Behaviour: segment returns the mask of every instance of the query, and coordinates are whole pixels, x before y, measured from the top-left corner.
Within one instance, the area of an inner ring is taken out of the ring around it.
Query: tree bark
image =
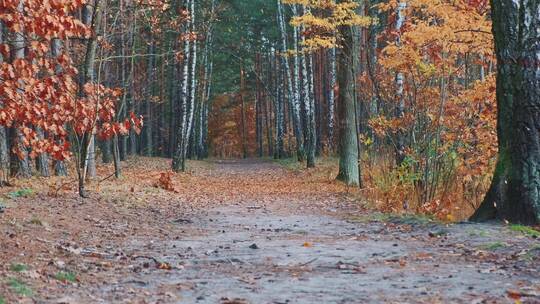
[[[1,170],[0,179],[0,187],[9,183],[10,168],[9,157],[8,138],[8,134],[7,130],[5,126],[0,126],[0,172]],[[4,43],[3,35],[4,33],[3,23],[0,20],[0,44]],[[4,60],[3,56],[0,53],[0,65]]]
[[[540,224],[540,218],[540,66],[538,62],[540,55],[540,14],[540,0],[492,0],[493,33],[495,38],[495,46],[498,64],[497,81],[498,129],[499,154],[496,168],[491,186],[482,204],[471,218],[471,220],[480,221],[498,218],[524,224]]]
[[[292,119],[296,143],[297,157],[299,161],[303,161],[305,152],[304,148],[303,135],[300,113],[300,98],[296,85],[293,85],[289,62],[289,58],[287,54],[288,49],[287,44],[287,34],[285,22],[283,6],[281,0],[277,0],[278,12],[278,22],[281,38],[281,49],[282,53],[281,55],[283,71],[285,75],[287,83],[287,95],[291,109],[292,107]],[[298,55],[295,53],[295,67],[294,76],[297,76],[297,62]],[[297,29],[295,29],[293,42],[296,49],[297,37]]]
[[[358,141],[356,125],[356,111],[354,95],[354,87],[355,75],[354,71],[353,46],[354,40],[351,26],[344,25],[339,27],[339,33],[342,40],[342,47],[340,50],[338,60],[338,83],[339,89],[338,100],[338,104],[340,147],[339,173],[337,179],[342,181],[349,185],[360,185],[358,159]],[[341,0],[340,3],[344,3],[351,0]]]
[[[336,47],[330,49],[328,58],[329,66],[329,74],[328,97],[328,146],[330,151],[334,151],[334,139],[335,111],[335,89],[337,81],[336,70]]]
[[[25,178],[29,178],[31,175],[31,167],[29,157],[28,148],[22,144],[23,140],[23,134],[20,128],[20,126],[16,126],[15,136],[13,141],[17,146],[16,148],[20,151],[19,155],[14,157],[18,157],[17,171],[16,174],[18,177]],[[18,33],[15,33],[15,37],[13,43],[13,52],[12,59],[23,59],[25,56],[25,51],[26,47],[25,43],[24,28],[23,31]],[[22,14],[24,14],[24,0],[20,0],[18,6],[18,11]],[[20,82],[20,90],[24,90],[24,84]]]
[[[404,74],[399,70],[396,75],[396,98],[397,102],[396,111],[396,117],[400,119],[404,117],[405,111],[404,86]],[[405,133],[401,130],[397,132],[396,141],[396,161],[397,165],[401,165],[405,159]],[[401,47],[401,37],[400,33],[405,21],[405,17],[404,12],[406,8],[406,2],[399,1],[398,5],[397,12],[396,28],[395,29],[398,34],[396,44]]]

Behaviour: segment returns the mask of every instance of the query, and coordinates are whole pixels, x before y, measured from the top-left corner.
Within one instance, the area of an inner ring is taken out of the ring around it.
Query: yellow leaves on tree
[[[283,3],[303,5],[307,9],[305,14],[293,17],[291,21],[291,25],[303,28],[306,39],[302,43],[304,52],[309,52],[323,48],[328,48],[339,47],[341,44],[340,38],[337,34],[338,27],[347,25],[365,27],[370,25],[372,21],[371,18],[359,15],[356,11],[359,6],[359,4],[352,0],[339,3],[335,3],[335,1],[323,0],[284,0]]]
[[[360,79],[377,88],[377,92],[367,90],[361,84],[360,89],[365,99],[378,98],[398,103],[396,77],[399,72],[404,76],[403,95],[406,107],[403,116],[396,117],[392,109],[370,119],[370,126],[377,137],[394,138],[399,132],[407,137],[407,162],[402,169],[406,169],[406,178],[401,177],[401,183],[409,183],[419,204],[416,209],[432,213],[439,213],[443,218],[453,212],[450,207],[458,201],[476,201],[482,198],[496,154],[496,106],[495,99],[494,54],[488,1],[452,0],[392,0],[377,7],[389,16],[387,29],[380,37],[386,44],[378,58],[381,69],[369,78],[365,75]],[[396,21],[399,3],[407,5],[404,11],[405,22],[398,32],[392,24]],[[403,199],[395,205],[401,206]]]

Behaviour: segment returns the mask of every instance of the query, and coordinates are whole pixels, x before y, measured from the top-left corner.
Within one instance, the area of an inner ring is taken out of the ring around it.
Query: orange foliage
[[[222,95],[215,98],[212,107],[211,113],[209,119],[209,141],[211,150],[213,155],[224,158],[239,158],[243,157],[242,105],[239,96],[230,94],[232,95]],[[246,99],[245,104],[246,128],[246,144],[249,157],[255,155],[256,151],[255,105],[249,101]]]
[[[113,123],[116,104],[121,91],[106,88],[100,85],[86,84],[81,88],[76,81],[77,70],[69,55],[65,52],[56,57],[49,56],[52,39],[86,38],[90,33],[88,28],[72,15],[86,2],[82,0],[75,1],[55,0],[46,1],[26,0],[23,9],[24,13],[20,13],[18,6],[20,1],[0,1],[0,19],[9,31],[19,33],[25,37],[26,50],[23,58],[16,58],[9,63],[4,61],[0,66],[0,101],[2,105],[0,112],[0,125],[18,128],[23,135],[19,140],[25,146],[31,148],[30,158],[48,152],[54,159],[63,160],[70,156],[68,136],[68,129],[72,129],[78,135],[97,132],[101,137],[109,137],[115,134],[127,134],[131,126],[138,130],[142,123],[141,119],[132,115],[129,120],[121,123]],[[10,46],[2,43],[0,50],[5,58],[10,55]],[[44,135],[40,136],[38,130],[43,131]]]
[[[387,110],[369,121],[375,136],[393,139],[400,134],[406,134],[406,161],[396,168],[394,163],[383,162],[387,169],[368,172],[368,183],[374,192],[373,196],[390,210],[414,209],[418,212],[434,213],[444,218],[455,213],[461,215],[470,211],[479,202],[486,188],[497,151],[496,124],[495,79],[492,74],[494,59],[488,1],[478,0],[406,0],[407,7],[405,11],[406,21],[399,33],[390,25],[382,36],[387,45],[380,54],[380,63],[383,70],[374,75],[364,75],[359,81],[371,84],[362,86],[362,94],[369,100],[376,97],[397,103],[396,72],[404,75],[404,92],[405,112],[403,117],[395,117],[394,112],[395,104],[391,103]],[[397,0],[393,0],[378,7],[390,13],[392,23],[396,18]],[[393,148],[387,150],[391,156]],[[400,43],[395,43],[399,35]]]

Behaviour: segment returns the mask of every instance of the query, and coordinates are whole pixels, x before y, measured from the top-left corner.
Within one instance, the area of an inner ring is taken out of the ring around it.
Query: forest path
[[[16,201],[17,208],[7,208],[5,225],[0,225],[0,243],[7,245],[0,249],[0,257],[6,262],[0,269],[0,277],[19,277],[35,291],[30,297],[17,296],[18,289],[9,281],[0,280],[0,295],[9,303],[270,303],[514,303],[509,297],[521,298],[522,303],[540,303],[540,241],[501,226],[469,224],[445,225],[414,217],[393,218],[362,209],[344,186],[329,180],[325,173],[289,170],[270,161],[260,160],[230,160],[199,163],[193,174],[175,176],[176,193],[167,193],[153,188],[149,172],[137,173],[146,178],[125,179],[132,191],[123,192],[116,198],[106,198],[107,190],[103,185],[102,195],[91,201],[74,198],[51,200],[39,196],[32,200]],[[18,273],[8,265],[24,261],[31,270]],[[58,278],[58,273],[72,272],[77,275],[77,282]],[[168,166],[166,162],[160,161],[157,172]],[[37,216],[44,224],[39,226],[34,223]],[[156,194],[155,199],[137,200]],[[149,160],[141,160],[148,169]],[[11,228],[9,222],[19,223]],[[139,166],[132,171],[140,172]]]
[[[519,290],[525,295],[521,301],[533,303],[540,301],[540,277],[538,273],[539,262],[531,263],[531,259],[538,258],[538,243],[504,230],[500,227],[487,225],[459,225],[447,227],[412,219],[381,221],[351,215],[340,208],[341,194],[334,194],[334,200],[311,188],[312,195],[279,189],[283,181],[298,185],[305,181],[303,176],[297,176],[270,162],[246,160],[242,161],[216,161],[206,176],[231,178],[226,203],[218,207],[196,211],[190,217],[177,219],[184,229],[192,232],[189,237],[161,241],[136,240],[131,243],[131,250],[135,252],[141,248],[151,248],[151,254],[147,249],[143,252],[178,268],[164,274],[154,271],[144,271],[124,280],[106,294],[143,285],[152,294],[151,290],[168,290],[169,302],[190,303],[471,303],[509,303],[507,295]],[[255,190],[255,195],[245,194],[246,187]],[[528,254],[529,260],[519,258]]]

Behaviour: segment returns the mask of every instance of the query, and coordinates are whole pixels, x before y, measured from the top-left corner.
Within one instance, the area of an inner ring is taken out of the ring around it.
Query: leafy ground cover
[[[538,303],[540,299],[540,242],[531,228],[498,224],[448,224],[423,216],[388,214],[373,211],[361,202],[361,191],[332,181],[326,165],[317,170],[299,171],[265,160],[191,162],[189,174],[166,174],[170,164],[167,160],[139,158],[130,161],[120,182],[106,178],[113,168],[100,165],[99,174],[102,178],[91,183],[89,199],[80,199],[70,180],[59,179],[47,184],[39,177],[1,190],[5,210],[0,215],[0,303],[36,302],[55,303],[179,303],[330,303],[400,302],[415,303]]]

